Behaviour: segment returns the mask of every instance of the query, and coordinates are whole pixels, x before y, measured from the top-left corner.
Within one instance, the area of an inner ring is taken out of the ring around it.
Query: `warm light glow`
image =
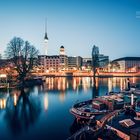
[[[115,77],[113,77],[113,81],[112,85],[113,87],[111,88],[115,88],[117,83],[117,78]]]
[[[124,90],[126,87],[126,81],[124,79]]]
[[[120,82],[120,89],[123,90],[123,79],[121,77]]]
[[[67,82],[66,86],[67,84],[67,88],[69,88],[69,83]]]
[[[134,103],[134,94],[131,94],[131,105],[135,104]]]
[[[62,89],[61,88],[61,78],[59,82],[58,80],[58,90]]]
[[[44,99],[44,107],[45,111],[48,110],[49,101],[48,100],[48,96],[49,95],[45,94]]]
[[[6,99],[0,99],[0,109],[4,109],[6,106]]]
[[[44,39],[44,42],[47,43],[48,41],[48,39]]]
[[[114,68],[111,70],[114,72],[117,70]]]
[[[73,82],[73,89],[76,90],[76,79],[74,77]]]
[[[65,83],[66,85],[66,79],[64,77],[63,80],[62,89],[65,90],[66,88]]]
[[[59,95],[59,98],[61,102],[64,102],[65,98],[65,92],[61,92]]]
[[[17,104],[17,96],[18,95],[14,94],[14,106],[18,105]]]
[[[112,83],[111,78],[108,78],[108,92],[111,92],[112,90]]]
[[[6,78],[8,76],[5,74],[0,74],[0,78]]]
[[[133,78],[133,83],[137,82],[136,81],[136,78],[134,76]]]
[[[84,91],[87,91],[88,88],[89,90],[90,86],[90,77],[83,77],[82,80],[83,87]]]

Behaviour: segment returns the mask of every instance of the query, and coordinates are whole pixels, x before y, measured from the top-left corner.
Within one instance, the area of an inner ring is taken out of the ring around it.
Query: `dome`
[[[64,46],[59,47],[62,48],[64,48]]]

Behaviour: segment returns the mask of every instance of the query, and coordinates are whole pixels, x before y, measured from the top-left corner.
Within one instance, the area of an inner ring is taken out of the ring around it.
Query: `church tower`
[[[44,50],[45,54],[46,55],[47,55],[47,51],[48,47],[47,49],[48,42],[47,29],[47,19],[45,22],[45,34],[44,39],[45,51]]]

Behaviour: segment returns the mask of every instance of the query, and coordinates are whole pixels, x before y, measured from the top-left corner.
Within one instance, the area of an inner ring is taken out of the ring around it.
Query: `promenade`
[[[53,77],[51,76],[60,77],[67,76],[82,77],[93,77],[93,73],[92,71],[86,72],[88,71],[65,71],[61,72],[56,72],[40,73],[31,73],[36,76],[40,76]],[[134,72],[129,73],[121,72],[99,72],[97,76],[96,74],[96,77],[140,77],[140,72],[136,72],[138,73]]]

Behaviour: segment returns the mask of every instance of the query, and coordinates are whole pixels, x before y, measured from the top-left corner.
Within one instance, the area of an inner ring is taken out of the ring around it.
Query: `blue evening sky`
[[[3,54],[7,44],[15,35],[29,41],[34,45],[40,50],[40,54],[43,54],[44,50],[44,41],[45,19],[47,16],[47,31],[49,40],[48,45],[48,54],[59,54],[59,48],[62,44],[65,48],[67,55],[71,56],[75,56],[90,57],[91,55],[92,46],[95,45],[99,46],[100,53],[107,55],[109,55],[111,60],[117,58],[127,56],[140,56],[140,0],[0,0],[0,53]]]

